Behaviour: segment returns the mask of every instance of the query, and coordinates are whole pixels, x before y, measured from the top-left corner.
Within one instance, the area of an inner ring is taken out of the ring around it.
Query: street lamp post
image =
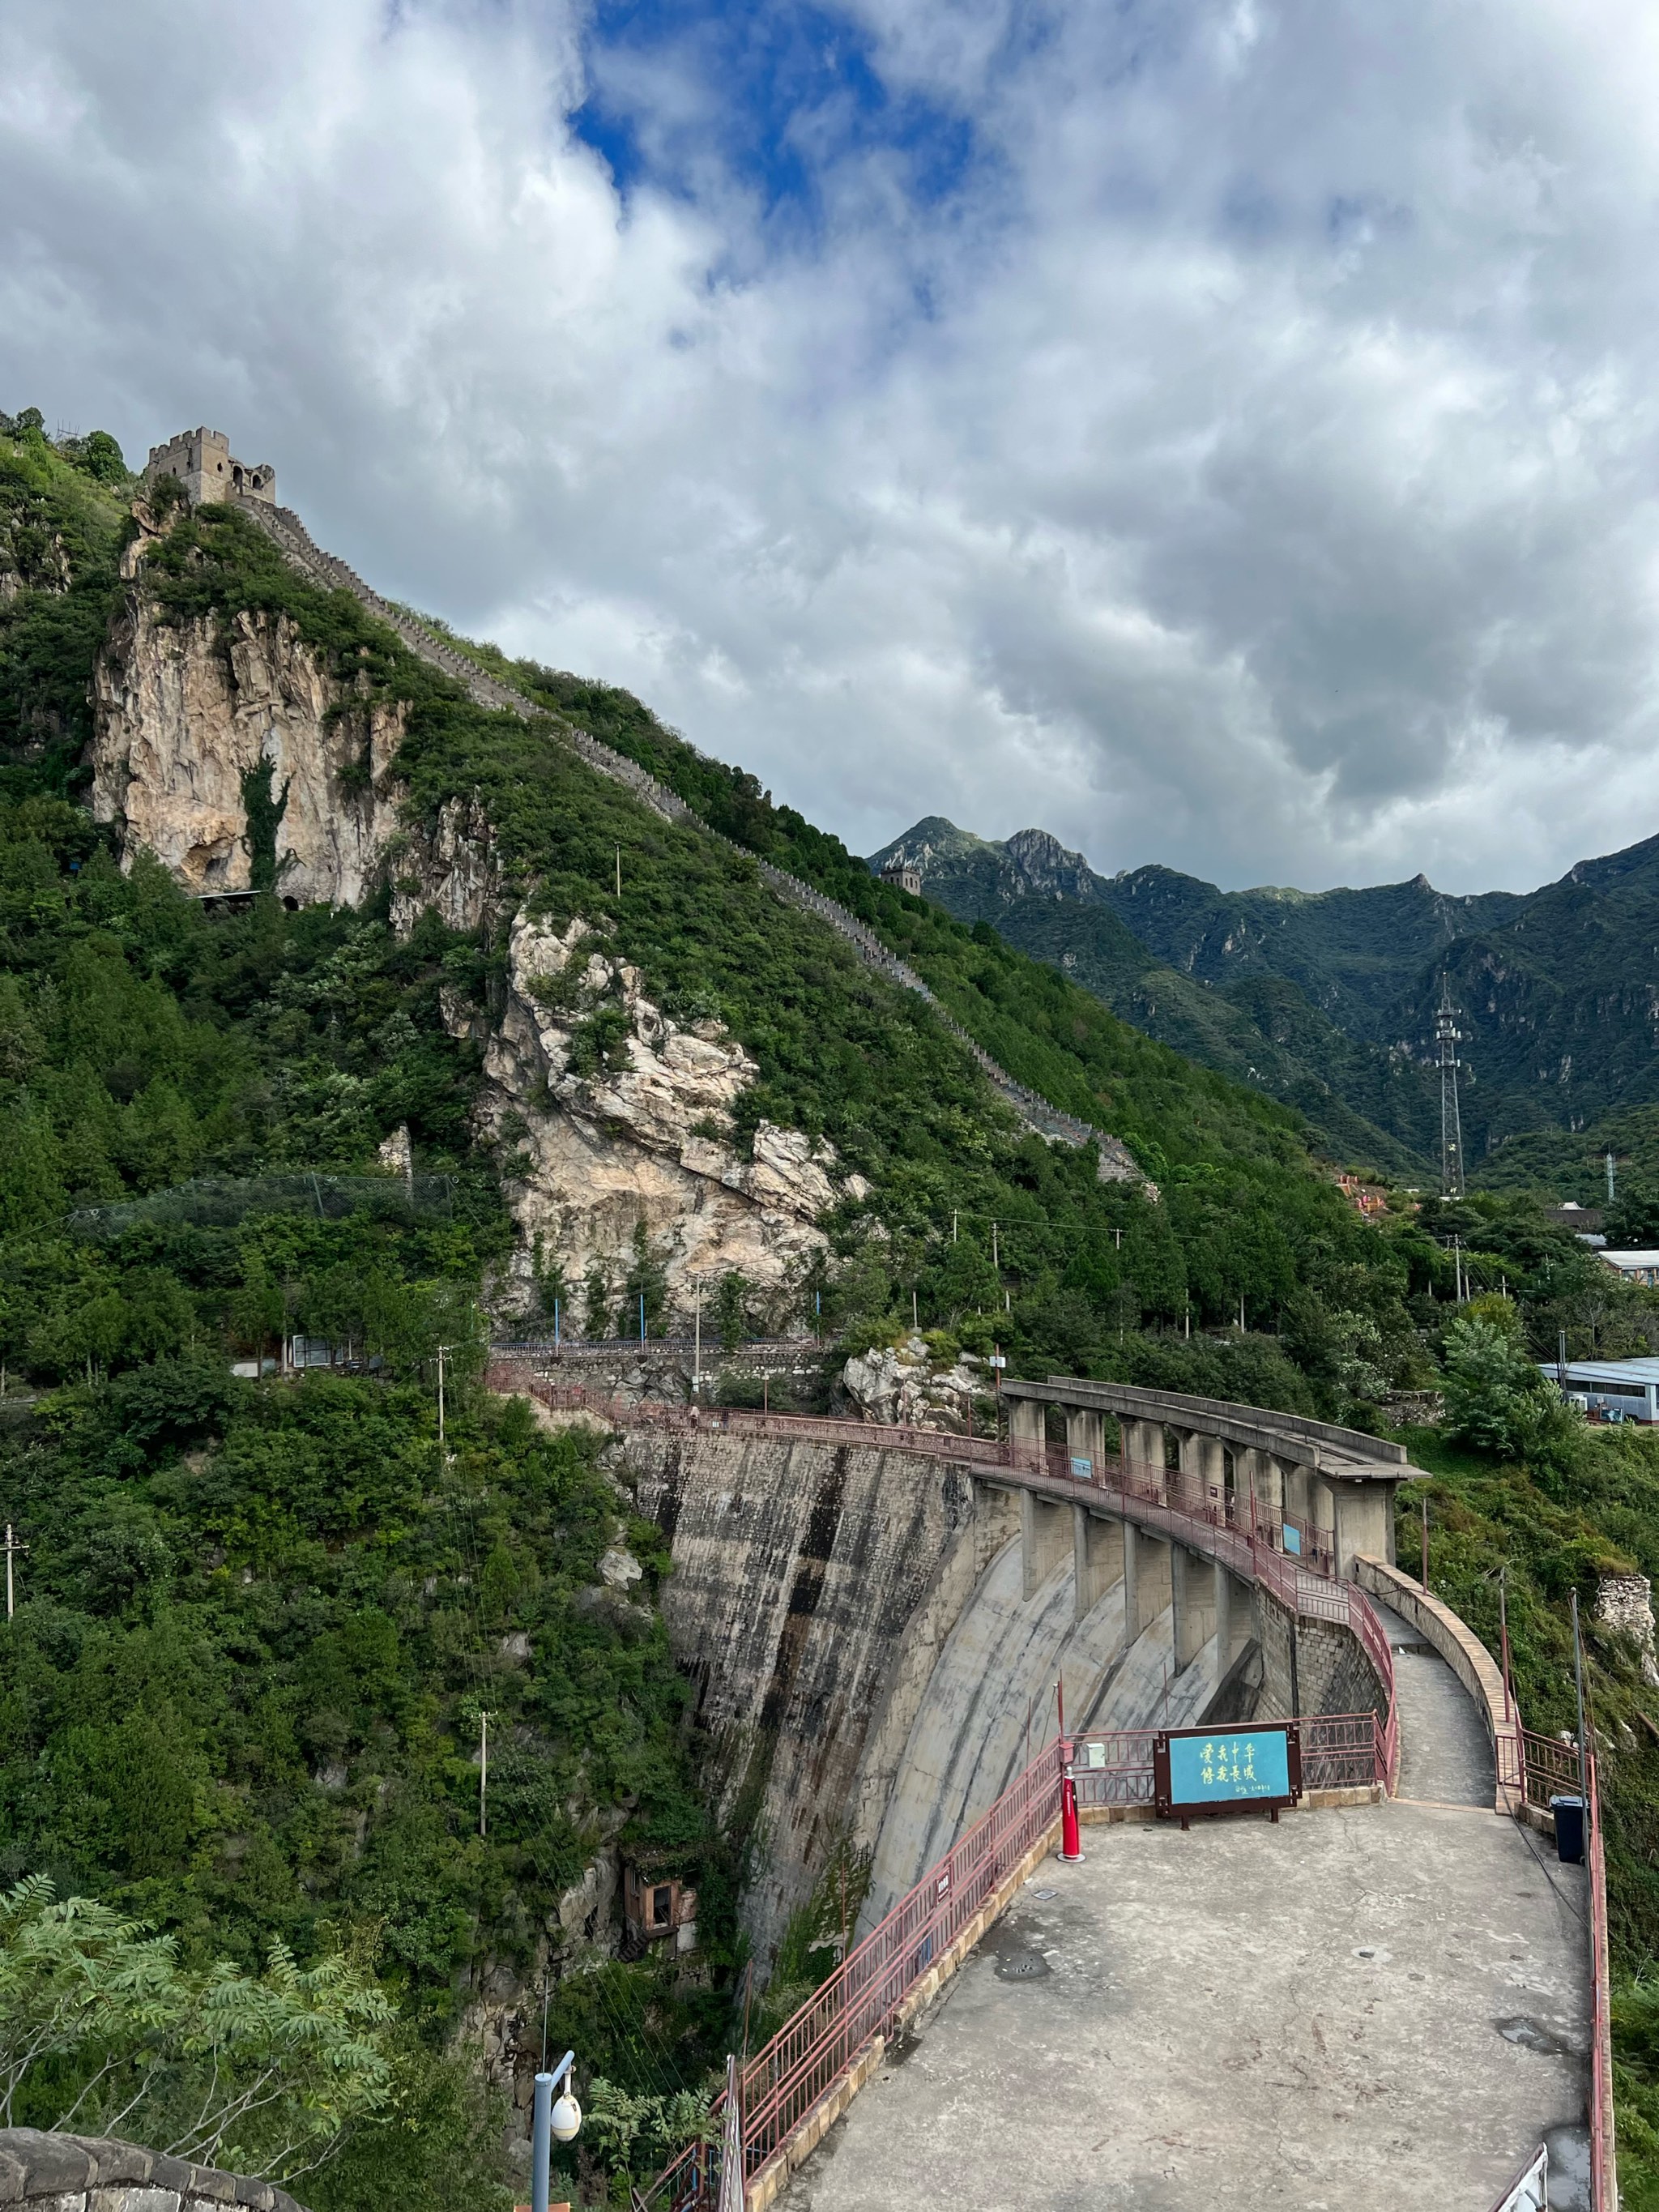
[[[532,2149],[532,2212],[549,2212],[551,2142],[568,2142],[575,2138],[581,2124],[581,2110],[570,2086],[570,2073],[574,2062],[574,2051],[568,2051],[553,2072],[541,2071],[534,2076]],[[555,2101],[555,2089],[563,2081],[563,2093]]]

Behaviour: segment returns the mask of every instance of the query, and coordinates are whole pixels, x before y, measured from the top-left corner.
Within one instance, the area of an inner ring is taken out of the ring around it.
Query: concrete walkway
[[[1086,1827],[1083,1866],[1048,1863],[790,2185],[790,2212],[1258,2212],[1278,2206],[1309,2212],[1486,2212],[1547,2128],[1583,2116],[1587,2027],[1582,1873],[1556,1865],[1545,1844],[1489,1811],[1393,1802],[1376,1808],[1207,1821]]]
[[[1401,1754],[1397,1795],[1403,1799],[1432,1803],[1492,1807],[1496,1788],[1493,1753],[1476,1705],[1450,1668],[1402,1617],[1373,1601],[1394,1652],[1396,1703],[1400,1723]]]

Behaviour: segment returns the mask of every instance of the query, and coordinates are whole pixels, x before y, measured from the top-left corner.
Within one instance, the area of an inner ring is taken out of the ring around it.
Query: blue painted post
[[[556,1297],[555,1304],[555,1340],[556,1356],[560,1348],[560,1300]]]
[[[538,2072],[534,2078],[533,2093],[532,2154],[532,2212],[548,2212],[550,2188],[551,2117],[555,2077],[550,2073]]]
[[[646,1322],[644,1297],[641,1291],[639,1299],[640,1325],[640,1339],[642,1345],[646,1342]]]

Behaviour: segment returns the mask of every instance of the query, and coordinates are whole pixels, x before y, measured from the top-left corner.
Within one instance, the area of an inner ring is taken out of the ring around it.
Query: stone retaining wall
[[[1289,1612],[1262,1589],[1256,1591],[1258,1638],[1261,1651],[1262,1686],[1255,1713],[1257,1718],[1375,1711],[1384,1724],[1388,1717],[1388,1694],[1364,1647],[1346,1627],[1310,1619],[1293,1622]],[[1291,1638],[1295,1638],[1295,1667],[1291,1663]]]
[[[225,2206],[248,2206],[257,2212],[301,2212],[301,2208],[279,2186],[194,2164],[115,2139],[88,2137],[21,2128],[0,2130],[0,2207],[40,2207],[41,2212],[217,2212]]]

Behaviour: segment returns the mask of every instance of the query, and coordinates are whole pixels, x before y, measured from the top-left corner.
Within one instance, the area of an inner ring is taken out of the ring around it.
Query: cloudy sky
[[[1157,860],[1231,884],[1374,882],[1424,871],[1448,890],[1527,886],[1659,829],[1659,684],[1655,666],[1659,9],[1599,0],[0,0],[0,409],[39,404],[51,426],[111,428],[132,458],[176,428],[207,422],[277,469],[283,497],[378,586],[537,658],[629,684],[690,737],[867,851],[930,811],[996,836],[1036,822],[1109,871]]]

